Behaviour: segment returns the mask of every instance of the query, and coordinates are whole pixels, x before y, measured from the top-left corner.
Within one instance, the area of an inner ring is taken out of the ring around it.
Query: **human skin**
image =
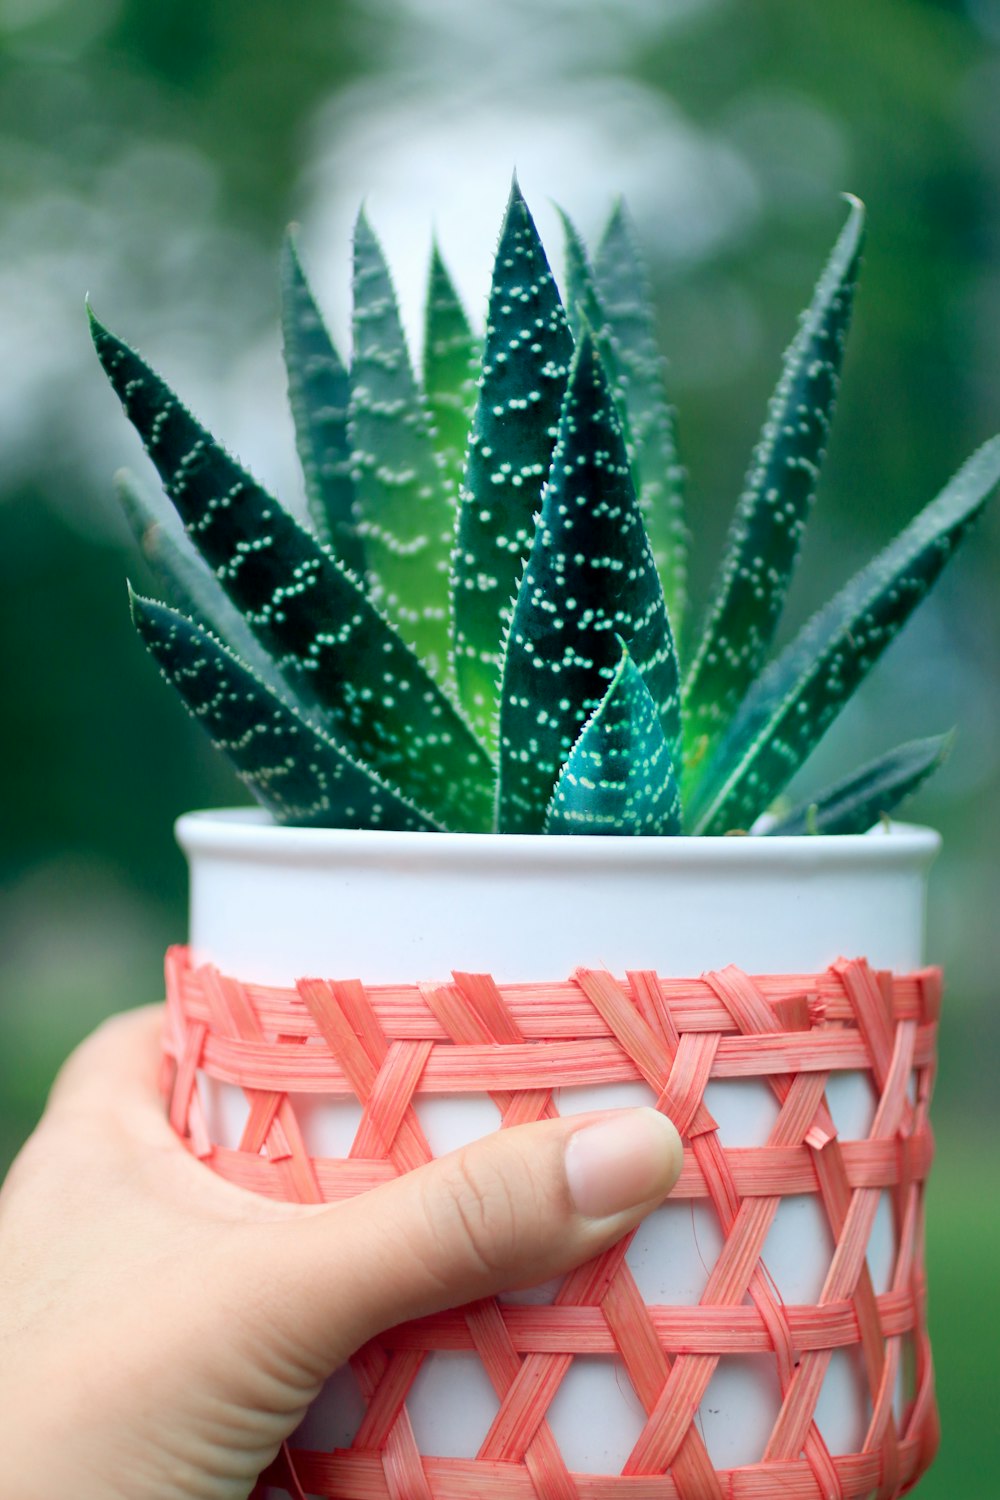
[[[32,1500],[244,1500],[331,1373],[368,1339],[396,1323],[508,1289],[545,1281],[609,1247],[667,1195],[681,1168],[681,1144],[670,1121],[647,1108],[550,1120],[498,1132],[355,1198],[329,1206],[288,1205],[255,1196],[214,1175],[184,1149],[166,1122],[157,1089],[162,1006],[112,1016],[73,1053],[56,1078],[44,1115],[0,1188],[0,1417],[3,1493]]]

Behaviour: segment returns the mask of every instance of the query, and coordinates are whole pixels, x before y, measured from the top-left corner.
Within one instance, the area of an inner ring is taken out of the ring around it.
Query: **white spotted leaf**
[[[277,668],[271,655],[265,650],[190,541],[173,506],[162,492],[142,485],[132,473],[124,469],[115,476],[115,492],[142,556],[158,586],[176,608],[215,635],[275,693],[295,703],[296,710],[314,720],[329,734],[331,727],[314,708],[305,706]]]
[[[533,534],[542,488],[548,475],[572,350],[572,338],[555,282],[528,208],[515,180],[505,214],[493,274],[481,378],[462,489],[456,546],[452,566],[453,647],[455,676],[462,706],[486,743],[496,744],[501,642]]]
[[[139,433],[188,534],[220,584],[297,694],[330,715],[337,736],[356,756],[447,827],[484,832],[491,825],[493,771],[486,754],[455,707],[367,596],[362,584],[214,441],[152,368],[91,315],[91,329],[100,361],[128,416]]]
[[[779,382],[770,401],[766,423],[752,459],[735,513],[702,635],[684,684],[687,791],[697,786],[699,773],[758,672],[773,640],[810,512],[839,386],[841,366],[860,266],[864,229],[864,207],[856,200],[851,200],[850,213],[784,360]]]
[[[1000,436],[983,445],[907,528],[835,596],[758,678],[719,745],[700,784],[698,798],[684,807],[696,833],[723,833],[734,827],[747,827],[784,788],[869,671],[935,583],[944,566],[1000,482]]]
[[[348,428],[350,377],[324,322],[304,272],[293,232],[289,229],[282,246],[280,276],[283,347],[289,394],[310,516],[318,537],[359,577],[364,577],[364,553],[357,529],[357,517]]]
[[[241,780],[278,822],[306,826],[432,831],[438,826],[362,765],[356,762],[255,675],[251,668],[195,622],[167,606],[130,592],[133,617],[138,633],[166,679],[177,690],[191,714],[233,766]]]
[[[586,331],[575,355],[559,427],[559,436],[532,549],[520,584],[505,647],[501,693],[498,822],[500,832],[541,832],[559,772],[585,721],[601,701],[620,663],[619,638],[624,641],[654,700],[672,758],[680,751],[678,667],[661,588],[639,510],[613,396],[592,338]]]
[[[619,666],[599,706],[585,724],[559,776],[546,819],[545,832],[552,834],[646,835],[676,835],[682,833],[680,794],[657,708],[627,649],[623,649]]]
[[[349,424],[360,533],[374,599],[438,680],[445,680],[448,661],[448,571],[454,536],[455,513],[433,445],[430,417],[412,369],[391,278],[379,243],[363,213],[358,216],[354,240],[354,309]]]

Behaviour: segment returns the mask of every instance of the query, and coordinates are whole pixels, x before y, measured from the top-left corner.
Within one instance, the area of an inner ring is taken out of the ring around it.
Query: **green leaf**
[[[354,243],[354,348],[349,426],[353,452],[359,526],[376,602],[440,681],[447,675],[449,637],[447,612],[449,561],[454,539],[455,515],[434,450],[428,413],[411,367],[394,290],[381,248],[362,212],[357,221]]]
[[[302,268],[293,232],[289,229],[282,248],[280,275],[283,342],[290,400],[311,517],[319,539],[332,548],[338,558],[361,578],[365,576],[364,550],[357,531],[357,516],[348,427],[349,375],[326,328]]]
[[[596,254],[594,276],[616,363],[616,376],[627,412],[636,489],[676,639],[682,638],[686,605],[688,540],[684,516],[685,472],[678,458],[674,413],[666,394],[665,362],[658,351],[653,303],[647,271],[626,209],[619,203],[609,221]]]
[[[936,581],[946,563],[1000,481],[1000,440],[1000,436],[983,445],[902,533],[817,614],[759,678],[728,729],[699,788],[699,795],[686,810],[695,833],[722,833],[733,827],[748,827],[786,785],[871,668]]]
[[[165,605],[129,591],[135,626],[166,680],[179,692],[189,711],[233,765],[239,777],[278,822],[309,826],[417,830],[434,830],[438,826],[365,767],[354,761],[255,676],[251,669],[198,624]]]
[[[680,741],[678,666],[660,585],[637,503],[614,399],[592,338],[586,332],[574,359],[559,429],[559,436],[532,550],[520,585],[505,650],[501,697],[498,826],[501,832],[540,832],[559,772],[584,723],[603,698],[619,664],[618,636],[624,640],[655,702],[673,760]]]
[[[487,744],[496,743],[501,641],[531,542],[542,489],[549,471],[572,348],[572,338],[559,295],[533,221],[515,180],[504,220],[493,274],[482,375],[462,490],[452,584],[455,674],[462,705]]]
[[[583,240],[569,216],[559,208],[564,234],[566,278],[566,308],[575,342],[580,343],[585,331],[589,331],[595,342],[616,401],[616,408],[630,458],[634,459],[624,387],[616,348],[612,338],[608,317],[598,290],[595,275]]]
[[[424,351],[424,389],[434,433],[434,443],[449,499],[457,511],[459,491],[464,470],[470,427],[474,410],[481,355],[481,342],[474,334],[435,241],[432,250],[426,308]]]
[[[768,835],[835,834],[864,834],[884,815],[890,814],[906,798],[912,795],[945,760],[953,742],[953,734],[910,742],[894,749],[786,812],[765,830]]]
[[[657,708],[642,677],[623,646],[619,667],[601,702],[581,732],[559,777],[544,829],[549,834],[628,834],[675,835],[681,832],[680,794],[673,772],[669,748],[661,727]]]
[[[779,383],[770,402],[767,420],[751,463],[733,521],[704,631],[684,685],[686,746],[688,759],[686,792],[698,783],[696,765],[703,765],[755,677],[773,639],[810,512],[839,385],[840,371],[860,265],[864,225],[864,207],[852,198],[848,218],[784,361]]]
[[[489,759],[454,706],[371,602],[360,583],[232,459],[194,419],[160,377],[91,315],[93,339],[103,366],[131,421],[139,432],[193,543],[295,691],[328,712],[338,735],[353,753],[447,827],[481,832],[491,825],[493,772]]]
[[[177,608],[213,633],[278,695],[295,697],[288,682],[281,676],[268,652],[263,648],[189,540],[172,505],[161,492],[147,489],[126,469],[115,475],[115,491],[142,556],[159,586]]]

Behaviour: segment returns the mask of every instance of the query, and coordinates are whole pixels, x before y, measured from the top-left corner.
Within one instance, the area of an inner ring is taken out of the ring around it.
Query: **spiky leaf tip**
[[[329,717],[332,732],[352,753],[443,825],[459,831],[487,831],[492,823],[493,766],[461,715],[370,600],[360,582],[214,441],[154,370],[91,315],[92,334],[101,363],[128,416],[136,428],[189,535],[216,578],[296,692]]]
[[[942,764],[950,752],[954,739],[954,733],[910,742],[894,749],[778,816],[765,832],[772,836],[815,834],[864,834],[883,817],[893,813],[904,800],[913,795]]]
[[[623,644],[619,666],[601,702],[581,732],[559,776],[545,822],[546,834],[648,835],[679,835],[682,831],[680,794],[657,709],[642,677]]]
[[[432,248],[426,305],[423,370],[425,395],[433,431],[434,444],[449,499],[457,511],[459,491],[467,453],[469,432],[476,401],[477,384],[482,354],[481,341],[473,331],[435,239]]]
[[[498,818],[500,832],[541,832],[558,774],[583,724],[603,698],[619,664],[618,636],[624,641],[653,698],[672,757],[680,750],[678,667],[661,588],[639,511],[614,400],[592,338],[586,332],[575,356],[560,422],[558,441],[531,552],[522,578],[505,646],[501,697]]]
[[[849,214],[796,335],[784,358],[780,378],[740,496],[702,635],[684,685],[688,788],[697,784],[698,771],[756,676],[772,641],[781,614],[815,494],[840,380],[840,373],[863,249],[864,211],[860,201],[851,198]]]
[[[328,331],[302,267],[294,230],[290,227],[283,242],[280,263],[281,319],[289,396],[310,516],[318,537],[359,577],[364,577],[365,559],[358,531],[348,423],[350,376]]]
[[[500,646],[534,530],[534,519],[551,462],[573,343],[559,294],[534,223],[515,179],[504,219],[493,273],[481,379],[462,485],[457,538],[452,567],[453,652],[456,681],[463,706],[485,743],[496,743]]]
[[[278,822],[307,826],[431,831],[438,825],[364,766],[356,762],[259,679],[251,669],[201,626],[167,606],[128,591],[136,629],[168,682],[179,693],[191,715],[208,734],[214,747],[225,755],[250,791]]]
[[[429,416],[411,367],[394,288],[381,247],[363,211],[358,217],[354,239],[354,345],[349,422],[360,532],[375,600],[439,681],[447,676],[449,630],[447,614],[449,561],[454,538],[454,512],[434,450]]]
[[[680,644],[686,631],[688,539],[684,498],[686,473],[679,457],[675,414],[667,393],[666,363],[658,348],[655,313],[648,274],[627,209],[619,201],[607,223],[594,260],[594,278],[615,359],[616,379],[628,417],[628,429],[637,495],[661,581],[676,641]]]
[[[903,532],[816,615],[758,679],[729,728],[699,786],[698,799],[685,809],[696,833],[723,833],[730,827],[748,827],[784,788],[872,667],[937,580],[943,568],[1000,483],[1000,440],[998,436],[980,448]]]

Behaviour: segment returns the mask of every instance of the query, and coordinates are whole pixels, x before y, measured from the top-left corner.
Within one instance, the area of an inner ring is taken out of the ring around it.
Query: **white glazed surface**
[[[750,972],[815,972],[841,956],[866,956],[875,966],[906,971],[922,964],[927,875],[940,841],[930,830],[901,826],[845,838],[569,839],[274,829],[260,813],[232,812],[181,818],[177,833],[191,863],[191,943],[196,957],[240,978],[285,985],[306,974],[383,983],[447,978],[453,968],[490,972],[501,982],[562,980],[578,965],[690,975],[734,962]],[[643,1411],[618,1360],[595,1357],[574,1361],[547,1415],[571,1472],[618,1473],[643,1425]],[[626,1258],[647,1302],[697,1303],[721,1244],[721,1230],[710,1204],[666,1203],[641,1225]],[[498,1398],[474,1355],[428,1355],[406,1402],[422,1453],[473,1457],[498,1408]],[[772,1360],[751,1356],[721,1359],[696,1419],[716,1468],[759,1461],[781,1402]],[[815,1300],[829,1265],[833,1242],[816,1198],[805,1195],[782,1202],[762,1256],[781,1298],[790,1305]],[[832,1453],[858,1450],[870,1416],[863,1377],[850,1350],[832,1358],[817,1407],[817,1422]],[[725,1144],[763,1144],[778,1113],[768,1086],[750,1079],[712,1082],[705,1097]],[[489,1099],[417,1096],[414,1108],[437,1154],[498,1127],[499,1115]],[[303,1447],[345,1446],[360,1420],[362,1403],[349,1370],[343,1370],[295,1439]],[[312,1154],[347,1155],[361,1109],[314,1095],[298,1109]],[[867,1135],[876,1105],[867,1076],[845,1074],[831,1081],[827,1099],[842,1140]],[[247,1109],[241,1091],[200,1079],[211,1135],[220,1145],[237,1145]],[[652,1101],[648,1087],[639,1083],[557,1091],[563,1114]],[[885,1291],[894,1258],[894,1231],[886,1195],[867,1252],[876,1292]],[[512,1294],[512,1300],[549,1301],[556,1287]],[[895,1399],[899,1416],[906,1395],[901,1382]]]

